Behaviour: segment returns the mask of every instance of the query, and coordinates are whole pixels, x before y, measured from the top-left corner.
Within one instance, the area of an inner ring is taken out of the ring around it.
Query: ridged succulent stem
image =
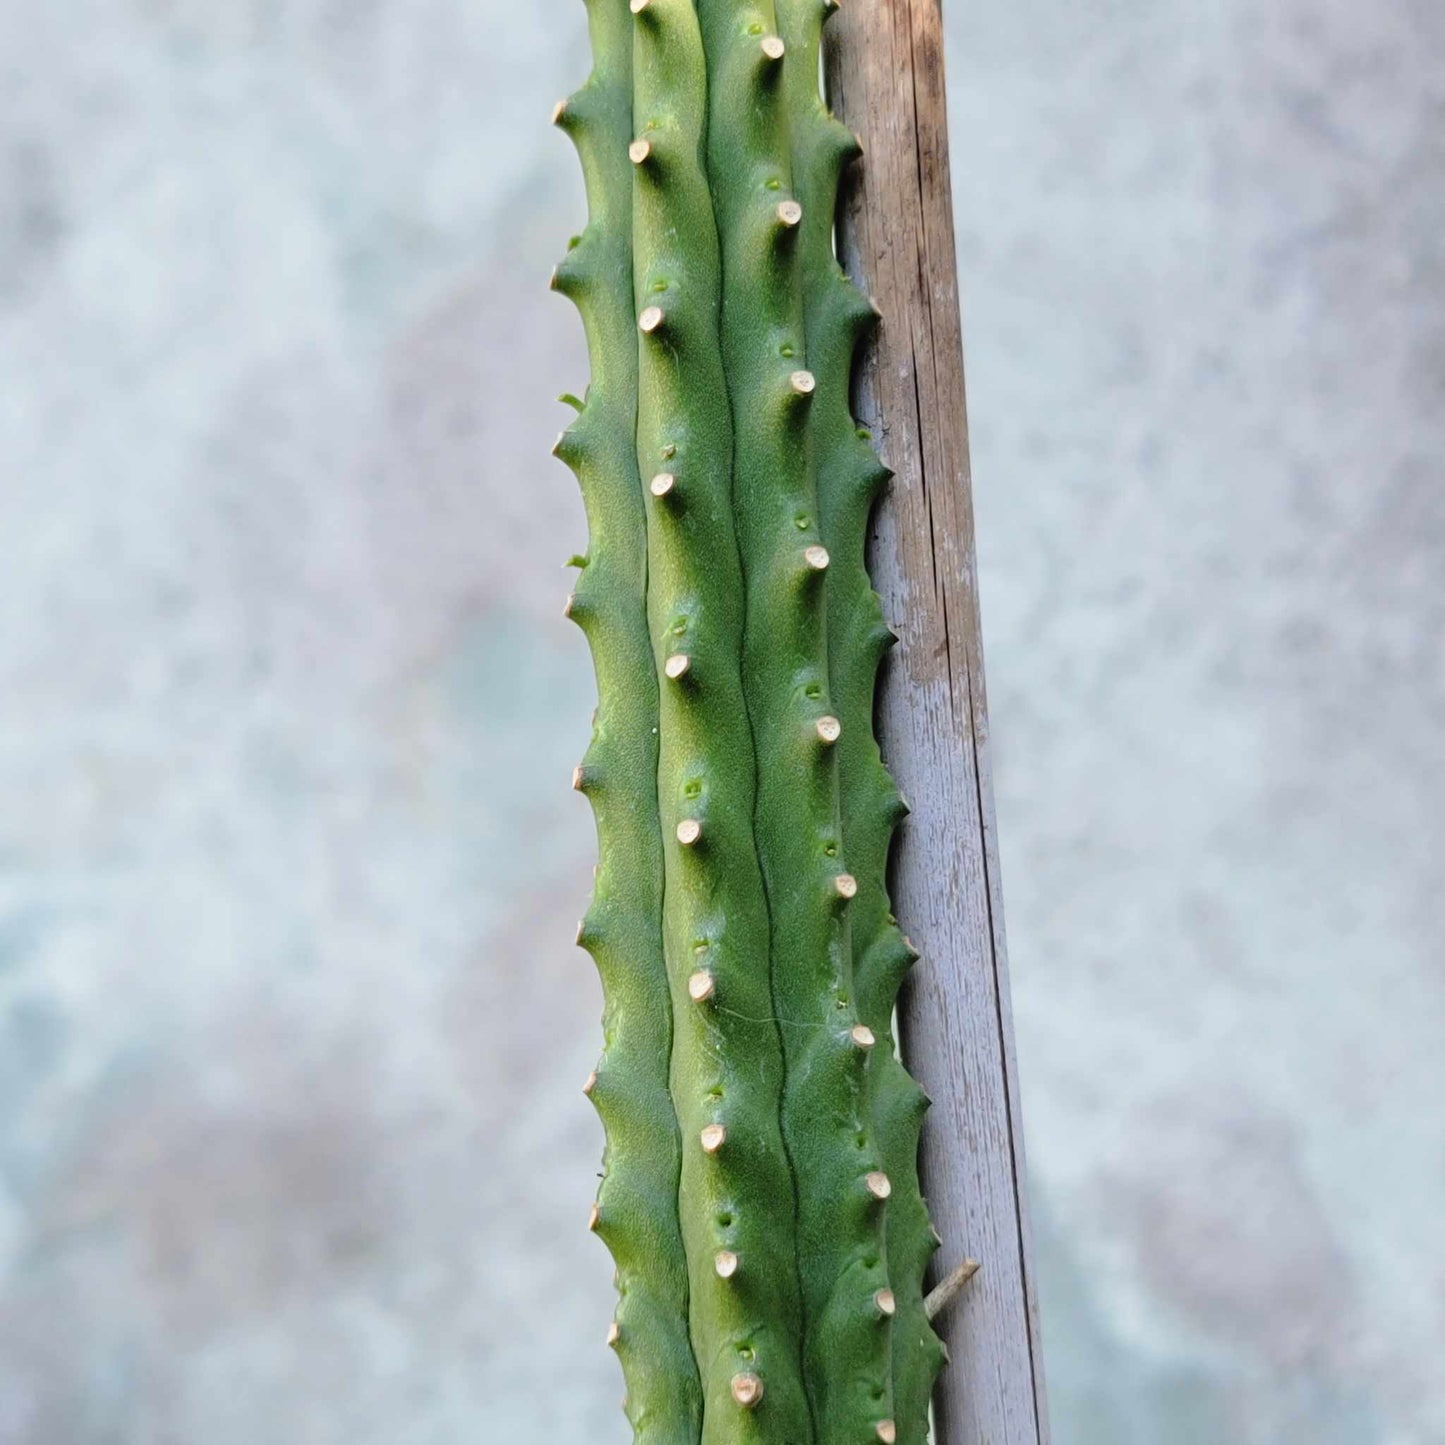
[[[837,750],[843,839],[858,891],[851,908],[851,943],[859,1018],[878,1038],[867,1081],[869,1125],[892,1189],[888,1207],[886,1256],[895,1305],[892,1333],[893,1427],[879,1436],[917,1445],[927,1441],[929,1404],[943,1352],[924,1310],[923,1278],[937,1243],[919,1185],[917,1156],[926,1098],[897,1057],[893,1026],[896,995],[915,957],[890,912],[886,874],[892,835],[906,809],[881,760],[872,724],[878,668],[893,640],[866,569],[865,544],[869,520],[889,475],[850,411],[852,362],[875,319],[874,308],[837,264],[833,240],[840,179],[858,153],[857,139],[827,109],[818,84],[821,32],[831,8],[818,0],[776,0],[782,36],[788,47],[788,91],[793,149],[793,187],[804,213],[798,247],[803,261],[807,345],[818,385],[813,414],[822,540],[832,559],[827,580],[829,664],[834,710],[843,728]]]
[[[589,225],[557,269],[553,285],[576,302],[585,325],[592,375],[584,405],[556,449],[578,476],[589,526],[589,551],[567,610],[586,634],[593,655],[599,702],[592,739],[573,783],[592,802],[598,835],[599,865],[593,900],[579,931],[579,941],[594,956],[604,989],[604,1051],[586,1089],[606,1128],[605,1168],[591,1222],[615,1259],[619,1299],[609,1338],[625,1373],[628,1413],[638,1445],[674,1445],[699,1438],[702,1396],[688,1329],[688,1288],[678,1210],[681,1139],[669,1088],[672,1012],[662,946],[663,861],[657,799],[657,687],[647,624],[644,496],[635,456],[637,351],[632,299],[631,215],[633,178],[626,154],[632,123],[632,23],[627,0],[589,0],[595,68],[581,90],[558,105],[554,119],[576,144],[587,186]]]
[[[941,1344],[928,1326],[921,1283],[935,1242],[919,1188],[916,1146],[926,1101],[894,1050],[893,1005],[914,955],[890,914],[885,873],[902,802],[881,761],[872,718],[878,667],[893,639],[865,569],[864,535],[887,474],[852,415],[849,394],[855,352],[876,317],[837,265],[832,238],[839,183],[858,143],[828,112],[817,83],[825,0],[589,0],[595,73],[555,116],[577,144],[587,185],[590,220],[553,282],[580,307],[594,379],[557,451],[579,476],[592,537],[568,611],[590,640],[600,696],[592,743],[573,781],[595,807],[600,853],[597,887],[578,939],[595,956],[604,986],[604,1053],[587,1088],[608,1130],[604,1176],[591,1221],[616,1258],[620,1301],[609,1339],[622,1360],[635,1439],[645,1445],[924,1445]]]
[[[702,37],[692,0],[632,0],[635,21],[634,106],[634,267],[639,353],[637,444],[641,474],[653,476],[647,512],[648,610],[660,687],[658,796],[665,860],[665,942],[675,1018],[671,1080],[683,1141],[680,1210],[689,1277],[692,1340],[703,1383],[703,1445],[810,1441],[811,1429],[798,1352],[800,1326],[793,1185],[779,1125],[784,1059],[770,991],[768,910],[753,831],[756,762],[741,673],[745,597],[730,495],[733,433],[719,332],[722,278],[717,229],[704,163],[708,92]]]
[[[770,906],[772,999],[782,1025],[786,1073],[781,1122],[798,1189],[798,1257],[804,1313],[804,1370],[818,1441],[869,1440],[891,1419],[890,1360],[891,1299],[884,1249],[885,1203],[876,1184],[884,1167],[864,1111],[873,1035],[858,1015],[848,921],[856,888],[841,823],[837,767],[838,731],[830,700],[826,579],[832,562],[820,532],[813,440],[818,393],[805,326],[802,242],[817,236],[793,192],[785,41],[772,0],[699,0],[710,82],[709,173],[722,243],[724,359],[735,425],[733,499],[745,584],[744,687],[759,758],[755,835]],[[828,366],[846,407],[846,366]]]

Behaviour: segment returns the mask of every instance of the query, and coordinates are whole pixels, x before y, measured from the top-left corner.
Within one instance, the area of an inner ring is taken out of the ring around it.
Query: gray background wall
[[[580,6],[473,0],[0,0],[0,1441],[24,1445],[453,1445],[461,1439],[622,1442],[605,1255],[583,1227],[600,1139],[578,1089],[596,1048],[597,987],[569,937],[589,880],[591,825],[565,781],[585,738],[592,686],[581,642],[560,620],[564,560],[583,540],[571,480],[545,453],[563,414],[548,398],[585,380],[576,322],[543,282],[582,206],[572,158],[545,113],[586,70]],[[1017,1017],[1058,1445],[1430,1445],[1445,1438],[1445,1049],[1442,726],[1445,715],[1445,13],[1433,0],[949,1],[954,146],[985,612]]]

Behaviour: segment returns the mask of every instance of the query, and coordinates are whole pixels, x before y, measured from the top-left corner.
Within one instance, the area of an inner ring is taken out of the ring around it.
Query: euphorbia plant
[[[924,1099],[893,1047],[893,1003],[914,955],[890,913],[885,874],[891,834],[905,809],[881,762],[871,722],[878,665],[892,641],[864,566],[864,531],[887,474],[849,408],[852,360],[876,315],[836,262],[833,237],[839,182],[858,145],[819,94],[822,0],[589,0],[595,70],[555,114],[580,151],[591,216],[553,281],[581,310],[593,369],[584,405],[556,449],[580,479],[591,535],[568,611],[589,637],[600,698],[591,744],[574,780],[595,807],[600,855],[595,897],[579,931],[605,986],[604,1052],[587,1089],[607,1128],[606,1166],[591,1222],[616,1259],[619,1303],[609,1339],[622,1361],[635,1440],[650,1445],[924,1443],[941,1345],[927,1324],[921,1283],[936,1241],[919,1191],[916,1156]]]

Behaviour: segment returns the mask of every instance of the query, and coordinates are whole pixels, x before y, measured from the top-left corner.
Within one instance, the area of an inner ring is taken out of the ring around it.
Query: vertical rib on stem
[[[760,761],[755,834],[770,907],[773,999],[782,1026],[786,1073],[781,1122],[798,1189],[798,1259],[804,1314],[804,1374],[819,1442],[866,1440],[891,1416],[890,1322],[873,1303],[888,1285],[884,1240],[885,1206],[866,1181],[885,1167],[864,1112],[871,1037],[857,1012],[849,923],[855,890],[848,839],[841,825],[834,712],[830,698],[826,580],[833,564],[820,527],[813,440],[816,409],[823,402],[805,332],[802,246],[812,233],[794,188],[785,77],[789,49],[772,0],[699,0],[710,80],[708,164],[722,242],[724,355],[735,426],[733,502],[746,586],[744,673],[749,714]]]
[[[625,1374],[628,1413],[638,1445],[677,1445],[700,1435],[701,1394],[687,1326],[689,1292],[676,1202],[682,1147],[667,1080],[672,1024],[662,944],[663,861],[657,809],[657,687],[647,626],[644,502],[634,449],[637,372],[631,272],[631,184],[625,152],[631,126],[632,42],[628,0],[589,0],[595,65],[588,82],[553,113],[578,148],[588,193],[589,225],[557,269],[553,285],[577,304],[586,329],[592,377],[581,413],[559,440],[557,454],[578,474],[589,525],[589,551],[567,610],[590,641],[599,694],[592,740],[573,783],[592,802],[598,834],[599,866],[593,900],[578,938],[595,958],[604,988],[604,1052],[586,1088],[606,1127],[605,1169],[591,1221],[616,1261],[619,1301],[610,1337]]]
[[[848,405],[852,366],[858,346],[876,319],[871,304],[844,275],[834,256],[833,233],[840,177],[858,152],[856,138],[828,112],[818,89],[820,33],[830,8],[819,0],[776,0],[782,35],[788,46],[788,92],[793,142],[794,190],[803,210],[801,243],[810,365],[819,386],[814,412],[822,541],[833,557],[827,580],[829,664],[834,711],[842,726],[838,750],[843,836],[858,892],[850,908],[858,1014],[878,1039],[868,1081],[871,1124],[891,1186],[887,1230],[889,1281],[895,1301],[892,1331],[894,1437],[905,1445],[925,1445],[929,1404],[943,1352],[923,1309],[923,1279],[936,1244],[919,1184],[916,1152],[926,1099],[895,1054],[892,1017],[898,990],[915,958],[891,915],[885,874],[892,835],[905,810],[881,759],[872,726],[878,666],[893,640],[865,567],[865,543],[869,518],[888,476]]]
[[[744,704],[742,672],[743,587],[731,506],[732,429],[718,332],[721,280],[717,228],[702,162],[708,91],[702,41],[692,0],[634,0],[634,272],[640,364],[637,451],[642,476],[655,476],[647,509],[649,622],[661,686],[658,791],[665,861],[665,942],[675,1018],[671,1082],[683,1138],[680,1212],[691,1285],[691,1331],[704,1389],[704,1445],[809,1441],[810,1429],[797,1352],[799,1324],[793,1189],[778,1123],[784,1064],[768,979],[768,915],[752,828],[756,762]]]

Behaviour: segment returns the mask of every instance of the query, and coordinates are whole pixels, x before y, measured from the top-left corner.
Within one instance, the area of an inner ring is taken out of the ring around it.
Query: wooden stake
[[[860,369],[854,411],[877,438],[896,479],[877,517],[869,564],[888,616],[903,619],[903,638],[883,674],[879,711],[883,756],[914,808],[895,849],[894,907],[926,954],[898,1006],[904,1057],[936,1104],[923,1129],[922,1170],[925,1193],[945,1240],[967,1241],[990,1262],[965,1309],[941,1318],[950,1358],[935,1396],[936,1445],[1049,1445],[1025,1183],[1026,1177],[1009,996],[979,623],[948,143],[941,0],[848,4],[828,28],[825,55],[830,105],[859,134],[865,155],[846,187],[838,225],[840,261],[877,302],[883,321]]]
[[[980,1262],[968,1258],[953,1270],[926,1296],[925,1311],[931,1323],[981,1269]]]

